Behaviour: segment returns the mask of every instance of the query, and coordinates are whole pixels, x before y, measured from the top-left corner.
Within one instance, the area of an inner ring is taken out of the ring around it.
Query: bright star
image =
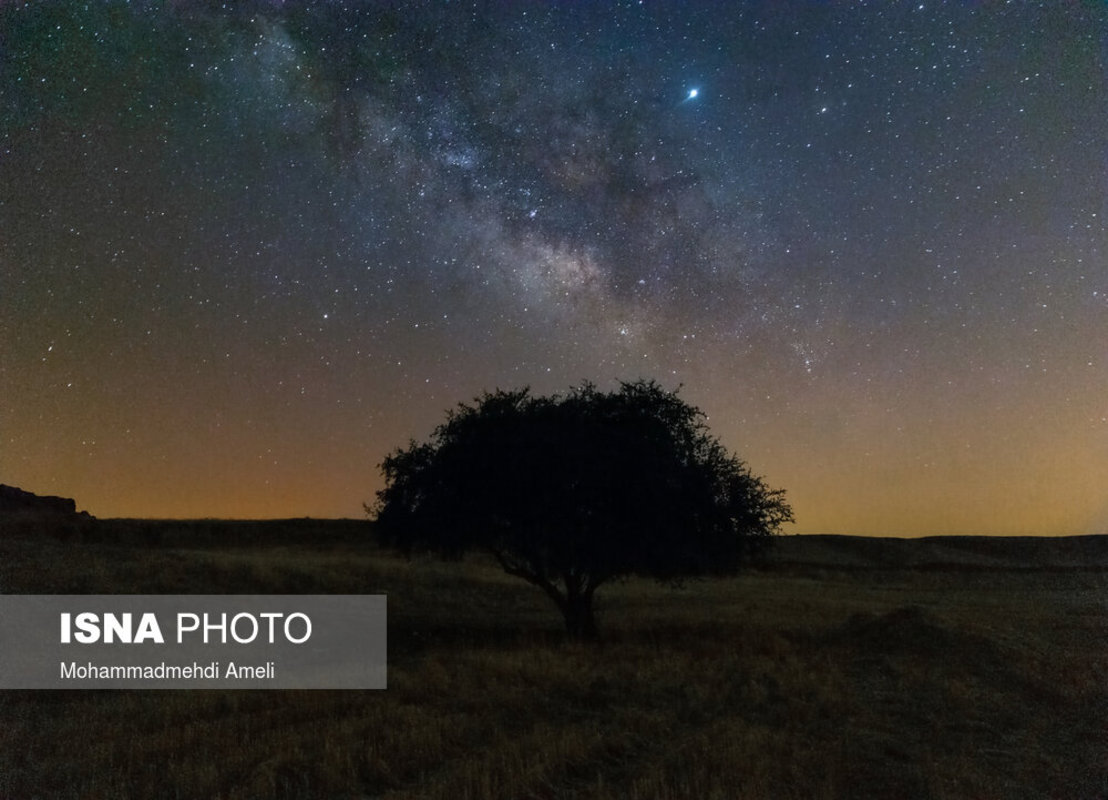
[[[699,96],[699,88],[691,88],[687,90],[686,95],[676,106],[679,106],[694,100]]]

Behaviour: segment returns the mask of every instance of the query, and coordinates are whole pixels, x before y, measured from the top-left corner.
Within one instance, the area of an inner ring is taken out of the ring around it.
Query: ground
[[[602,643],[567,643],[557,611],[541,593],[484,562],[406,561],[373,546],[365,523],[295,521],[268,523],[170,523],[100,521],[53,534],[31,526],[0,530],[0,591],[7,593],[387,593],[389,598],[389,689],[375,692],[141,691],[0,692],[0,797],[418,798],[1007,797],[1108,798],[1108,536],[1067,539],[864,539],[849,537],[783,537],[765,563],[733,579],[691,582],[679,589],[639,580],[603,587],[598,594]]]

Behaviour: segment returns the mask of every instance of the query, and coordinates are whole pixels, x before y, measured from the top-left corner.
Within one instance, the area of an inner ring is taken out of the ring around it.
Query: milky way
[[[97,516],[356,516],[381,483],[376,466],[390,449],[428,434],[449,406],[496,387],[557,392],[579,383],[654,378],[706,411],[712,430],[794,505],[797,532],[1070,534],[1108,531],[1108,13],[1098,4],[791,3],[455,4],[182,4],[2,4],[0,17],[0,481],[41,493],[69,495]]]

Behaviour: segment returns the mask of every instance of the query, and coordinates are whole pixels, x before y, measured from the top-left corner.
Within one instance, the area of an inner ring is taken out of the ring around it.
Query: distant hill
[[[766,566],[853,570],[910,568],[915,569],[977,570],[1014,569],[1108,569],[1108,535],[1044,537],[941,536],[907,539],[834,535],[778,536],[765,558]]]
[[[70,516],[77,515],[76,503],[73,499],[56,496],[42,496],[11,486],[0,484],[0,515],[33,515]],[[87,517],[86,512],[81,513]]]

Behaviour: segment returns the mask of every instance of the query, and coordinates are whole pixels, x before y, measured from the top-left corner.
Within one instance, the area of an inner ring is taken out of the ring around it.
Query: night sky
[[[377,466],[390,449],[427,436],[450,406],[497,387],[559,392],[588,379],[609,390],[621,379],[653,378],[705,411],[713,432],[791,502],[797,520],[785,532],[869,535],[1108,533],[1108,12],[1104,3],[925,3],[251,3],[0,3],[0,482],[70,498],[98,517],[358,517],[381,483]]]

